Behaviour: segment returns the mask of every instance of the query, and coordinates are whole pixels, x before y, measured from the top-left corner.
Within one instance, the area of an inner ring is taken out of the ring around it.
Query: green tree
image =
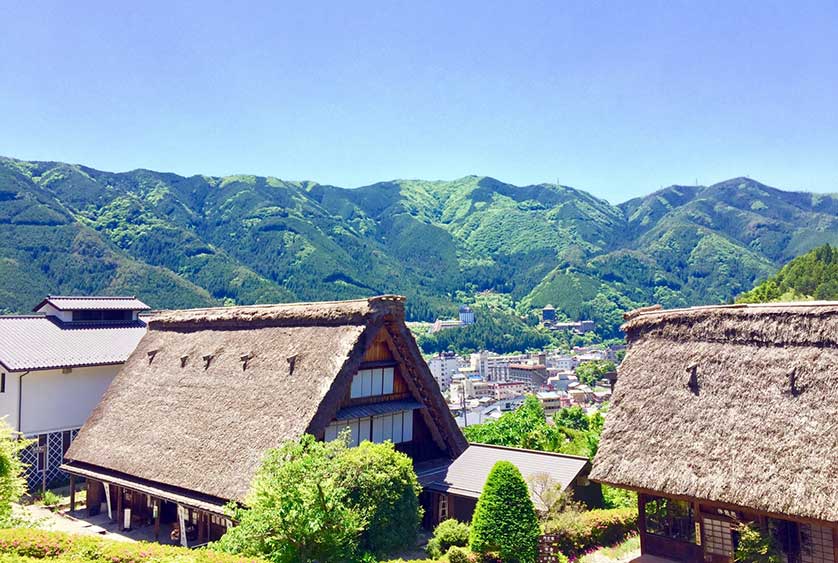
[[[737,563],[780,563],[785,560],[775,539],[769,534],[764,533],[761,529],[752,524],[746,524],[739,527],[740,537],[739,544],[734,555],[734,561]]]
[[[582,363],[576,368],[575,373],[580,382],[593,387],[605,374],[610,372],[615,371],[616,367],[613,361],[592,361]]]
[[[366,524],[360,538],[360,546],[363,551],[383,555],[398,549],[414,545],[421,520],[422,510],[418,498],[421,489],[414,471],[412,461],[409,457],[395,450],[392,443],[376,444],[364,441],[360,446],[348,449],[340,456],[339,473],[341,486],[349,492],[350,505],[360,512]]]
[[[254,480],[245,507],[232,508],[232,516],[240,523],[222,537],[216,546],[222,551],[263,558],[279,563],[301,563],[324,561],[336,563],[353,561],[365,553],[381,554],[414,542],[421,516],[418,500],[419,486],[409,458],[394,450],[392,443],[372,444],[367,442],[356,448],[348,448],[345,440],[320,442],[308,434],[298,441],[292,441],[268,452]]]
[[[233,509],[232,517],[240,523],[228,531],[217,544],[217,548],[228,553],[262,557],[277,563],[306,563],[312,561],[333,561],[337,563],[353,560],[357,553],[360,534],[366,523],[361,514],[352,508],[348,490],[342,486],[340,477],[335,471],[335,459],[345,452],[346,445],[338,440],[326,443],[319,442],[307,435],[297,442],[288,442],[278,449],[269,451],[255,477],[245,508]]]
[[[533,563],[536,558],[540,530],[535,509],[526,483],[517,467],[506,461],[499,461],[492,468],[477,504],[473,518],[470,534],[470,548],[479,553],[498,552],[502,560],[508,562]]]
[[[24,464],[20,461],[19,452],[31,444],[32,440],[24,440],[19,437],[6,422],[4,417],[0,421],[0,528],[14,527],[18,523],[13,513],[13,506],[22,496],[26,490],[26,483],[23,476]]]

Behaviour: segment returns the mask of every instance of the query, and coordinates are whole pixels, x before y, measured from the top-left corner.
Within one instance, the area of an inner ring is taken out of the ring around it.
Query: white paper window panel
[[[384,440],[382,439],[383,433],[383,422],[382,417],[373,417],[372,422],[372,442],[376,443],[380,443]]]
[[[392,424],[392,441],[395,443],[399,443],[403,442],[403,418],[409,414],[405,412],[402,412],[394,414]]]
[[[359,420],[359,443],[365,441],[371,441],[371,418],[363,418]]]
[[[403,414],[403,437],[402,441],[407,442],[412,441],[413,435],[413,410],[409,411],[405,411]]]
[[[394,370],[391,366],[382,370],[383,380],[383,387],[382,394],[389,394],[393,393]]]
[[[382,395],[382,369],[375,369],[371,370],[372,376],[372,382],[371,395]]]
[[[351,391],[350,396],[352,398],[357,398],[362,396],[362,381],[361,374],[359,373],[353,376],[351,387]]]
[[[393,436],[393,415],[385,415],[381,417],[382,419],[382,441],[394,441]],[[401,416],[401,413],[397,413],[397,416]]]
[[[337,437],[338,433],[337,424],[333,423],[328,425],[325,430],[325,434],[324,438],[326,442],[334,441]]]
[[[363,370],[362,372],[358,372],[362,375],[362,396],[366,397],[372,395],[372,370]]]

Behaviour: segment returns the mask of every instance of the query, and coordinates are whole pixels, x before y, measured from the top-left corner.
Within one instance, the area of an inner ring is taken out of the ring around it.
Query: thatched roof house
[[[595,480],[640,491],[642,539],[645,553],[676,556],[685,561],[728,561],[738,540],[736,529],[739,521],[754,520],[784,536],[780,541],[790,555],[807,549],[820,555],[811,561],[838,561],[838,383],[838,303],[804,303],[796,304],[740,305],[671,310],[646,310],[630,316],[624,327],[629,344],[591,476]]]
[[[170,311],[150,319],[148,331],[66,454],[66,471],[108,485],[92,493],[96,511],[102,499],[110,512],[114,494],[120,515],[123,500],[135,509],[134,516],[148,505],[159,506],[154,513],[158,519],[167,502],[178,505],[181,530],[191,519],[205,539],[213,535],[211,525],[221,524],[222,505],[229,500],[243,500],[265,451],[308,432],[321,439],[333,439],[344,425],[351,428],[353,440],[391,441],[419,462],[437,458],[455,459],[467,445],[404,322],[404,297],[384,296],[364,300]]]

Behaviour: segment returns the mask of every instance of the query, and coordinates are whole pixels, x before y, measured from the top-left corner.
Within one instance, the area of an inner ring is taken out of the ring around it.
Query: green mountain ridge
[[[517,187],[489,177],[469,176],[451,181],[396,180],[353,189],[245,175],[222,177],[182,176],[145,170],[111,174],[80,165],[0,159],[0,311],[26,311],[46,293],[135,293],[157,308],[364,297],[378,292],[407,294],[409,318],[423,321],[454,313],[456,299],[485,290],[508,294],[524,309],[552,303],[569,318],[592,317],[614,335],[625,309],[656,302],[671,306],[728,301],[777,270],[788,258],[821,244],[838,242],[838,196],[780,191],[743,177],[711,186],[673,186],[616,206],[576,188],[546,184]]]

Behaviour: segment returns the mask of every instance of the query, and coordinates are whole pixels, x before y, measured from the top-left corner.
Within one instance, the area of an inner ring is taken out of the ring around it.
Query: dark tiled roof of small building
[[[50,304],[57,309],[62,311],[79,310],[126,310],[139,311],[150,310],[149,306],[133,296],[56,296],[50,295],[36,306],[33,310],[37,311],[46,304]]]
[[[55,319],[40,315],[0,316],[0,366],[10,371],[37,370],[100,365],[111,365],[125,362],[146,332],[146,323],[142,321],[132,321],[120,323],[63,323]]]
[[[472,498],[479,498],[490,471],[498,461],[509,461],[519,469],[526,481],[537,474],[546,474],[564,490],[584,471],[590,462],[584,457],[482,444],[470,444],[468,449],[446,468],[434,474],[430,480],[425,476],[426,488]]]

